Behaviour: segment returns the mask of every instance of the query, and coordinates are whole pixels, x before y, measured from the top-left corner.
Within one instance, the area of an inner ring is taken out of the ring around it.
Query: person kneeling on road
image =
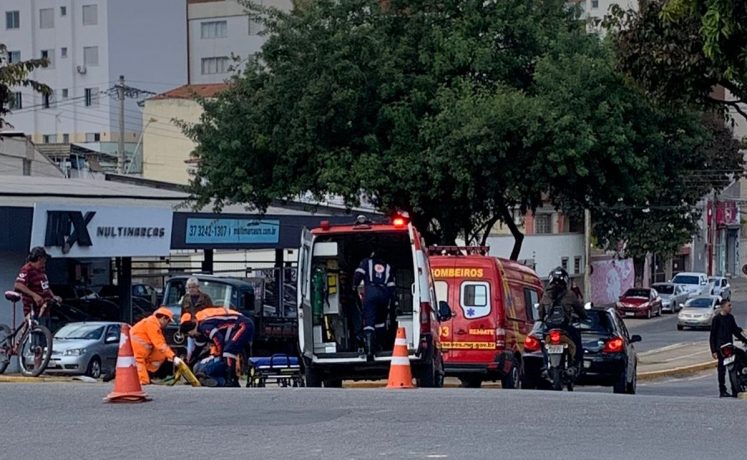
[[[550,328],[558,328],[564,330],[575,346],[574,361],[572,368],[578,374],[583,363],[583,351],[580,332],[571,324],[574,315],[582,320],[588,317],[578,297],[573,291],[569,290],[570,278],[567,272],[560,266],[550,273],[548,285],[540,302],[538,314],[540,320]]]
[[[173,313],[168,308],[162,307],[157,309],[154,313],[135,324],[130,331],[133,351],[138,371],[140,383],[144,385],[151,383],[151,378],[157,378],[161,379],[173,374],[173,367],[178,366],[181,361],[167,344],[162,330],[173,320]]]
[[[214,378],[215,374],[223,370],[225,378],[225,386],[239,386],[236,373],[237,362],[238,356],[253,339],[254,331],[254,325],[251,319],[233,310],[221,307],[215,307],[202,310],[192,317],[188,313],[182,316],[180,330],[194,338],[198,349],[211,343],[213,356],[221,359],[225,365],[224,371],[216,361],[204,361],[202,374],[208,377]],[[199,349],[194,351],[199,356]]]

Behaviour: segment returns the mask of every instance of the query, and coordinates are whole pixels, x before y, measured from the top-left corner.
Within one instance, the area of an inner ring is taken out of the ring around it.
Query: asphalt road
[[[742,435],[747,418],[747,402],[742,400],[640,395],[634,396],[583,392],[499,391],[461,389],[373,390],[326,389],[217,389],[181,387],[147,387],[154,400],[145,404],[113,405],[101,402],[111,386],[100,384],[7,384],[0,386],[0,403],[4,424],[0,434],[3,458],[56,459],[214,458],[309,459],[449,458],[456,459],[536,458],[611,459],[704,459],[744,450]]]
[[[677,314],[663,313],[661,317],[653,318],[649,320],[643,319],[624,319],[625,323],[631,334],[638,334],[642,336],[642,342],[636,344],[635,347],[639,352],[659,348],[677,343],[707,341],[709,340],[709,330],[696,330],[686,329],[682,331],[678,331],[676,327],[677,323]],[[739,326],[747,329],[747,301],[741,301],[737,302],[733,302],[733,313]]]

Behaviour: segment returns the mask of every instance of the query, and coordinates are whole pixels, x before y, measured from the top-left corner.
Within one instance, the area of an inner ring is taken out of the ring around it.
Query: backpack
[[[558,303],[554,303],[549,309],[546,315],[545,322],[548,328],[558,327],[566,326],[568,319],[563,306]]]

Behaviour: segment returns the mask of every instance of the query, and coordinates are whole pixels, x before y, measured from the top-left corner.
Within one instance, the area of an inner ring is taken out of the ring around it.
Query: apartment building
[[[187,77],[186,0],[3,0],[0,4],[0,43],[4,43],[9,51],[4,58],[12,62],[43,57],[49,59],[49,67],[34,71],[32,78],[47,84],[55,91],[52,96],[44,96],[33,93],[30,88],[15,88],[12,107],[13,111],[8,118],[15,130],[30,134],[34,143],[97,143],[103,151],[115,149],[120,136],[117,94],[112,90],[120,75],[124,75],[128,86],[156,93],[185,83]],[[131,149],[137,143],[142,127],[142,117],[136,93],[127,92],[125,111],[125,140]]]
[[[250,19],[243,6],[234,0],[189,0],[188,30],[189,36],[189,84],[222,83],[235,71],[242,69],[245,62],[260,50],[266,39],[263,34],[263,27],[258,21]],[[291,9],[292,0],[256,0],[265,6],[279,8],[287,11]]]

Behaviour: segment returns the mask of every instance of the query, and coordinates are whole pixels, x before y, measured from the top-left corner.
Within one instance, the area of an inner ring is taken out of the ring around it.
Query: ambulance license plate
[[[735,362],[735,356],[729,356],[731,357],[724,358],[723,363],[725,365],[729,365]]]
[[[560,345],[552,345],[547,347],[547,350],[548,354],[562,354],[565,347],[566,346]]]

